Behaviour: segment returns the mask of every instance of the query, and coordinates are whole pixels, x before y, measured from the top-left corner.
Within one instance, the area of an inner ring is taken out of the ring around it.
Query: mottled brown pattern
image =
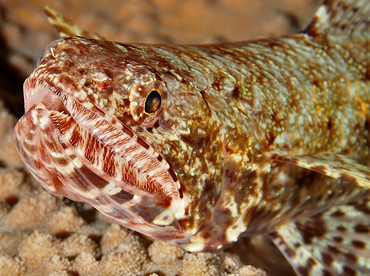
[[[319,9],[312,24],[303,33],[258,41],[211,45],[173,45],[125,44],[73,36],[62,38],[47,48],[37,68],[25,82],[25,98],[26,114],[15,128],[15,138],[22,157],[32,172],[50,192],[90,203],[106,215],[123,225],[148,235],[165,240],[192,251],[220,249],[237,240],[240,235],[269,234],[299,275],[351,275],[357,271],[370,272],[366,252],[370,221],[359,223],[364,213],[360,207],[369,205],[370,169],[370,133],[368,127],[370,102],[369,79],[370,2],[362,0],[327,1]],[[161,97],[159,105],[153,110],[145,110],[148,96],[154,89]],[[69,34],[81,34],[79,29],[63,24],[58,29]],[[37,154],[29,151],[29,144],[37,142]],[[31,131],[38,134],[25,138],[21,131]],[[355,238],[349,235],[353,230],[359,234]],[[38,159],[42,160],[44,167],[40,169]],[[58,181],[49,175],[57,175]]]

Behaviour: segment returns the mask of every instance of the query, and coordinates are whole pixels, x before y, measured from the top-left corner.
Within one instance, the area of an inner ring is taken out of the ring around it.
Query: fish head
[[[74,200],[87,202],[119,224],[152,237],[168,241],[192,251],[207,249],[207,240],[214,240],[208,249],[216,249],[228,242],[214,235],[210,235],[208,230],[211,218],[215,224],[215,206],[220,196],[223,173],[223,149],[219,123],[212,113],[203,94],[186,77],[187,68],[183,68],[182,76],[176,73],[170,58],[164,59],[160,54],[151,52],[150,45],[127,45],[99,40],[92,40],[76,37],[65,37],[54,42],[46,48],[35,71],[28,77],[24,84],[25,114],[16,125],[14,132],[16,146],[24,162],[30,171],[48,191],[56,195],[62,195]]]

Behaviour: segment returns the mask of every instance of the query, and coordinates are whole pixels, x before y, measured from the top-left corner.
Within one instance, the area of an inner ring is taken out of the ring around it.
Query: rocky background
[[[12,136],[13,126],[23,113],[22,83],[34,68],[38,58],[46,46],[59,36],[47,21],[43,11],[44,4],[50,6],[74,21],[86,30],[95,32],[108,39],[127,43],[134,42],[165,43],[212,43],[247,40],[275,36],[302,30],[309,22],[321,0],[119,0],[91,1],[57,0],[0,0],[0,275],[200,275],[293,275],[291,270],[282,256],[265,237],[243,239],[225,251],[218,253],[188,253],[162,242],[152,240],[110,222],[89,206],[50,195],[26,171],[13,145]]]

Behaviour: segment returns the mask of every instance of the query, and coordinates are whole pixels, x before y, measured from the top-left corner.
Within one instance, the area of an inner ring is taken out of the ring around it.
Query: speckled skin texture
[[[368,190],[370,179],[368,165],[369,146],[368,89],[368,16],[369,3],[361,1],[339,1],[329,1],[318,10],[313,22],[305,33],[252,42],[203,46],[182,46],[135,44],[121,44],[100,40],[66,37],[51,44],[44,53],[37,68],[26,81],[24,87],[26,113],[14,130],[16,145],[25,163],[42,185],[52,193],[87,202],[120,224],[150,236],[167,241],[191,251],[217,250],[236,241],[241,234],[248,235],[269,234],[287,257],[299,275],[335,275],[344,271],[354,274],[357,269],[367,271],[366,254],[358,256],[353,262],[335,261],[330,249],[332,242],[352,243],[352,247],[341,254],[355,257],[365,245],[367,225],[357,221],[365,211],[360,207],[368,204]],[[335,224],[339,233],[345,220],[338,219],[338,215],[355,219],[355,224],[347,230],[364,233],[360,240],[345,236],[340,239],[332,234]],[[148,109],[147,103],[154,90],[158,105]],[[323,250],[310,249],[313,242],[322,244]],[[271,194],[280,188],[282,182],[284,190],[271,199]],[[289,232],[301,235],[293,239]]]
[[[39,197],[32,193],[24,193],[20,195],[19,194],[20,191],[19,192],[18,188],[15,188],[10,194],[12,195],[10,196],[6,196],[4,200],[6,201],[8,205],[5,206],[19,206],[19,208],[15,209],[20,211],[18,212],[12,212],[13,215],[9,217],[9,223],[7,227],[13,223],[17,222],[21,222],[25,225],[23,226],[17,226],[17,229],[19,229],[20,235],[18,236],[14,237],[14,239],[10,238],[8,237],[10,236],[4,237],[4,242],[2,242],[3,245],[7,244],[8,246],[12,248],[11,250],[8,248],[7,252],[12,255],[14,255],[16,251],[16,249],[15,249],[19,243],[22,239],[23,238],[19,239],[19,236],[25,235],[23,236],[26,237],[27,237],[27,233],[29,233],[34,229],[41,229],[44,233],[48,232],[52,234],[53,235],[57,234],[57,237],[63,237],[66,235],[70,235],[70,233],[74,233],[78,232],[75,227],[79,227],[81,224],[81,222],[79,222],[81,217],[77,216],[75,216],[74,211],[70,211],[66,212],[67,214],[71,213],[72,222],[71,223],[72,226],[68,226],[70,222],[69,223],[67,218],[66,220],[66,216],[62,215],[63,211],[61,214],[59,218],[64,220],[61,221],[67,221],[66,224],[62,224],[59,226],[58,227],[62,227],[60,228],[55,228],[51,229],[44,225],[48,225],[47,224],[45,221],[40,218],[37,220],[37,216],[31,216],[31,214],[28,210],[32,209],[30,207],[30,206],[34,206],[39,207],[44,205],[40,203],[45,203],[46,208],[50,208],[50,206],[55,206],[47,200],[49,200],[49,197],[45,196],[39,196]],[[38,37],[37,41],[40,41],[40,37],[41,37],[41,41],[44,41],[44,45],[42,45],[39,49],[38,47],[39,50],[31,50],[34,49],[31,47],[24,47],[22,48],[25,49],[20,52],[21,54],[17,56],[18,55],[14,54],[10,57],[12,57],[11,62],[16,65],[19,66],[19,64],[26,64],[26,62],[23,63],[21,62],[26,60],[25,57],[29,57],[28,53],[26,56],[24,53],[24,51],[32,51],[32,58],[35,60],[41,52],[44,46],[49,43],[52,39],[49,37],[53,36],[48,34],[50,33],[46,33],[46,29],[48,29],[52,34],[51,28],[47,25],[45,23],[42,12],[41,13],[42,8],[41,6],[38,8],[37,9],[35,5],[32,9],[28,9],[25,7],[22,7],[22,5],[19,5],[16,9],[14,8],[9,8],[12,6],[7,6],[6,11],[9,11],[9,14],[11,14],[11,16],[7,16],[8,21],[7,22],[7,34],[10,38],[15,34],[11,31],[14,30],[14,29],[17,30],[18,26],[17,24],[25,24],[25,22],[30,21],[28,22],[34,24],[38,25],[37,24],[32,22],[39,22],[39,25],[37,26],[43,26],[41,27],[40,27],[42,31],[36,35],[37,34],[32,34],[28,36],[32,45],[34,39],[32,39],[36,36]],[[46,240],[55,246],[58,250],[53,250],[49,252],[55,252],[53,253],[60,255],[58,256],[63,256],[59,260],[59,262],[57,258],[52,259],[54,260],[53,262],[49,255],[45,255],[45,258],[42,259],[46,261],[44,262],[49,264],[47,266],[49,270],[45,270],[44,274],[52,271],[59,271],[61,274],[62,276],[63,271],[68,271],[66,270],[71,269],[70,263],[67,262],[65,256],[77,256],[78,256],[74,262],[76,266],[77,264],[77,263],[81,262],[80,268],[78,269],[82,269],[80,271],[81,275],[83,275],[82,271],[85,269],[86,269],[88,263],[87,261],[91,260],[91,267],[95,268],[99,266],[100,264],[100,260],[99,262],[95,261],[94,260],[95,257],[92,257],[100,254],[96,254],[96,251],[94,251],[94,245],[95,247],[97,243],[99,248],[101,245],[102,244],[95,240],[91,243],[92,245],[90,249],[87,245],[87,249],[83,249],[82,251],[89,252],[93,252],[92,255],[87,254],[83,253],[80,253],[81,251],[82,250],[78,251],[79,253],[75,255],[71,254],[71,255],[64,253],[64,251],[59,251],[58,242],[59,239],[50,238],[50,236],[41,235],[41,239],[40,236],[37,234],[30,236],[30,241],[31,241],[36,238],[37,240],[39,239],[43,241],[44,240]],[[85,21],[92,22],[94,22],[93,23],[93,26],[91,29],[97,32],[102,34],[111,39],[130,42],[130,40],[127,40],[125,35],[124,38],[125,39],[121,39],[117,36],[118,32],[122,31],[122,29],[117,31],[112,35],[109,35],[109,31],[107,35],[107,33],[104,28],[102,22],[103,22],[107,21],[105,19],[100,21],[98,20],[91,20],[89,21],[89,16],[91,16],[91,14],[87,14],[85,18]],[[19,261],[19,259],[14,258],[6,259],[7,262],[14,270],[13,271],[19,268],[20,271],[24,271],[22,272],[29,276],[29,273],[27,274],[26,271],[30,271],[35,268],[28,266],[28,268],[25,268],[25,264],[28,264],[28,262],[33,262],[31,258],[22,257],[25,262]],[[184,259],[188,261],[184,263],[191,263],[191,260],[197,259],[204,260],[205,268],[203,269],[209,269],[205,267],[207,267],[209,263],[220,263],[221,259],[217,258],[212,258],[214,259],[207,257],[208,256],[215,256],[213,255],[207,255],[206,257],[202,257],[198,258],[194,257],[190,257],[193,255],[189,255],[189,257],[187,257]],[[181,41],[176,39],[170,39],[170,41],[177,41],[190,43],[191,42],[207,42],[205,41],[216,42],[217,40],[218,39],[210,38],[207,36],[206,35],[205,40],[201,40],[205,38],[202,35],[202,39],[198,40],[194,40],[182,38],[185,39]],[[217,275],[217,270],[220,272],[224,270],[218,266],[216,266],[209,270],[210,275]],[[101,237],[103,232],[100,232],[98,231],[93,233],[91,232],[86,232],[88,236],[93,237]],[[21,69],[25,71],[27,72],[24,74],[27,74],[32,70],[34,65],[28,65],[27,63],[27,66],[23,66]],[[29,18],[28,16],[31,12],[38,15],[37,20],[31,20],[27,19]],[[84,225],[91,227],[93,227],[97,225],[91,224],[88,219],[87,224],[86,221],[86,217],[84,214],[85,221],[83,225]],[[153,269],[148,271],[163,271],[163,265],[159,265],[158,268],[151,268]],[[197,271],[196,268],[192,268],[190,267],[192,266],[188,266],[188,268],[183,268],[183,271],[192,271],[192,269],[194,269],[193,271]],[[116,267],[112,256],[108,259],[112,261],[111,264],[114,265],[112,266],[117,268],[116,273],[118,273],[118,268],[117,264]],[[131,40],[137,42],[141,40],[137,38],[140,37],[140,31],[139,34],[135,36]],[[4,159],[6,164],[11,163],[10,159],[6,154]],[[4,144],[4,149],[9,150],[12,148],[9,143],[8,144]],[[38,190],[38,184],[33,185],[32,183],[31,188],[31,190],[34,191],[35,189]],[[28,198],[32,199],[30,200],[33,205],[28,205],[24,203],[30,201],[27,199],[28,200],[25,199],[21,201],[22,198]],[[38,222],[39,227],[38,225],[37,227],[35,222],[35,224],[30,221],[32,221],[31,219],[27,220],[26,218],[28,217],[29,218],[33,218],[33,220]],[[84,240],[84,239],[82,236],[78,235],[77,238],[80,242]],[[62,201],[57,201],[57,206],[64,206]],[[16,45],[15,42],[9,39],[9,45]],[[55,229],[62,229],[63,227],[70,230],[63,232],[63,230],[52,230]],[[188,22],[192,21],[193,20],[189,20],[189,16],[185,16],[186,20],[183,21]],[[155,253],[150,254],[150,258],[154,258],[153,256],[159,255]],[[61,11],[66,14],[68,14],[68,12],[63,11],[63,6],[62,9],[59,9],[59,7],[55,7],[57,8]],[[14,21],[17,23],[8,23],[11,22],[9,19],[15,19],[13,18],[17,19]],[[183,253],[175,254],[177,257],[178,255],[180,260]],[[162,40],[159,40],[158,38],[154,40],[148,40],[151,41],[159,42]],[[23,187],[29,187],[26,185],[28,184],[22,184],[22,186],[23,188],[21,190],[26,189]],[[117,252],[121,250],[121,252],[125,250],[121,248],[122,249],[116,249],[116,253]],[[11,119],[8,119],[8,116],[7,119],[4,120],[7,122],[11,122]],[[77,22],[81,25],[86,26],[86,24],[79,22]],[[262,243],[262,247],[266,247],[266,243]],[[33,5],[28,0],[27,5]],[[12,201],[11,198],[15,198],[17,199],[16,201]],[[68,10],[72,10],[74,11],[79,9],[74,9],[70,8]],[[50,217],[54,217],[53,213],[50,213]],[[184,275],[193,275],[191,274],[184,274],[186,272],[183,272],[183,276]],[[312,8],[311,15],[307,16],[308,19],[312,14],[313,10]],[[270,20],[275,24],[276,22],[276,20]],[[102,228],[97,227],[94,231],[95,231]],[[300,5],[305,5],[303,4],[291,3],[293,4]],[[73,16],[71,17],[80,18],[80,16]],[[26,14],[22,20],[22,14]],[[274,31],[271,33],[276,34],[278,33]],[[85,270],[86,275],[89,275],[87,271]],[[20,53],[15,51],[14,49],[13,53]],[[97,24],[96,22],[101,22],[97,25],[94,25],[95,24]],[[149,26],[153,26],[153,24],[148,24]],[[22,180],[20,180],[19,183],[23,183]],[[87,241],[87,244],[90,244],[90,241]],[[81,12],[83,13],[85,9],[79,12]],[[4,184],[8,184],[8,182],[4,182]],[[22,256],[26,256],[26,255],[22,253]],[[12,207],[5,207],[8,208],[12,209]],[[9,243],[8,242],[9,240],[13,242]],[[74,271],[76,268],[77,267],[73,267]],[[232,38],[234,39],[238,39],[239,41],[239,38]],[[18,45],[18,49],[23,47],[20,47]],[[145,254],[146,253],[142,253],[144,257]],[[119,257],[122,259],[124,259],[124,257]],[[122,268],[122,270],[123,272],[125,268]],[[98,28],[103,28],[103,32],[101,29]],[[23,209],[20,207],[24,206],[24,208]],[[51,208],[50,211],[55,209]],[[16,12],[14,13],[10,13],[14,11]],[[256,23],[255,25],[261,25]],[[27,45],[30,45],[30,43],[27,43]],[[2,151],[3,154],[4,153],[6,151]],[[40,192],[36,192],[37,195]],[[72,204],[72,207],[74,207],[74,204]],[[59,210],[59,207],[55,210]],[[105,227],[107,227],[107,224],[105,224]],[[25,243],[25,247],[27,244],[29,243]],[[45,244],[45,248],[49,248],[46,246]],[[36,252],[31,250],[30,252]],[[30,256],[32,256],[32,253],[30,253]],[[220,19],[219,15],[217,18]],[[147,248],[146,245],[143,247]],[[22,179],[24,178],[20,177],[20,179]],[[172,275],[168,272],[169,274],[167,275]],[[291,4],[290,7],[293,7]],[[82,15],[81,18],[84,18]],[[89,225],[89,223],[92,225],[90,226]],[[238,1],[234,1],[235,3]],[[286,5],[284,6],[288,6],[290,5]],[[174,21],[172,22],[176,22],[178,21]],[[41,210],[45,210],[43,209],[41,208]],[[57,227],[57,226],[53,226],[53,227]],[[10,228],[6,228],[4,229],[8,229]],[[14,245],[14,247],[12,246],[10,245]],[[107,252],[109,251],[105,251],[103,252]],[[196,256],[200,256],[202,255],[198,255]],[[161,264],[159,260],[158,263],[160,263]],[[130,6],[134,7],[133,5]],[[132,25],[136,26],[135,24]],[[17,32],[16,30],[15,35]],[[240,39],[244,39],[244,36],[243,38]],[[17,41],[20,41],[20,37],[19,40]],[[165,259],[166,257],[162,258]],[[41,36],[39,35],[40,33],[41,35]],[[28,176],[25,177],[28,178]],[[17,201],[18,199],[19,201],[19,202]],[[86,214],[83,212],[82,212],[82,213]],[[123,254],[119,255],[122,256],[122,255]],[[4,260],[6,260],[5,259],[1,259]],[[144,260],[147,261],[147,259]],[[276,274],[279,275],[279,273]],[[306,21],[307,23],[307,18]],[[269,24],[272,25],[274,24]],[[186,26],[185,29],[187,28]],[[54,34],[55,36],[55,31]],[[18,44],[21,45],[23,44]],[[16,186],[19,187],[21,186]],[[24,204],[26,205],[21,205]],[[93,228],[88,228],[91,229]],[[8,230],[3,230],[6,231]],[[44,244],[46,243],[41,243]],[[142,251],[137,251],[140,252]],[[80,261],[83,260],[82,262]],[[29,269],[31,270],[26,270]],[[9,264],[8,262],[9,260]]]

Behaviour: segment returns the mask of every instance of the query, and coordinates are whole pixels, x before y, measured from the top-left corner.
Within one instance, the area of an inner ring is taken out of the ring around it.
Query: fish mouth
[[[58,195],[63,195],[73,200],[82,201],[89,203],[101,212],[123,226],[153,237],[165,240],[183,240],[188,238],[191,234],[181,227],[181,220],[187,218],[188,196],[168,163],[125,124],[97,107],[90,102],[82,103],[73,98],[70,94],[57,89],[45,82],[36,82],[29,78],[24,84],[25,104],[26,114],[19,120],[14,130],[14,138],[17,149],[24,162],[30,171],[49,192]]]

